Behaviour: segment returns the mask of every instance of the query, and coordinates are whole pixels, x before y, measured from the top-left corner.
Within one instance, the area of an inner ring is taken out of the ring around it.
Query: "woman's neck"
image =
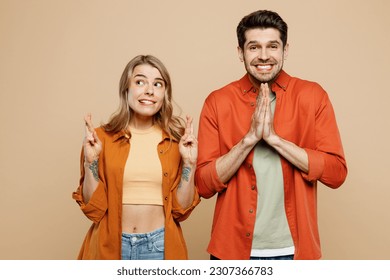
[[[129,125],[129,128],[134,128],[138,130],[145,130],[150,128],[154,125],[153,118],[143,119],[141,119],[137,118],[132,120]]]

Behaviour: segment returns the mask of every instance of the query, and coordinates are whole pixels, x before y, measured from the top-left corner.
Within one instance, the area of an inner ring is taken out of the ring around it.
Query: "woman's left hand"
[[[188,116],[186,118],[186,126],[184,135],[181,138],[179,144],[179,150],[182,157],[183,163],[186,165],[196,165],[197,158],[198,154],[198,143],[196,138],[194,134],[193,133],[193,121],[192,117]]]

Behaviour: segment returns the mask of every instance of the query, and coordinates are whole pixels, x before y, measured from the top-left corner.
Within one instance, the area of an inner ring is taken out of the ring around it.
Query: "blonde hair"
[[[131,133],[128,129],[128,126],[134,114],[128,103],[128,97],[129,77],[136,66],[140,65],[147,64],[158,69],[165,83],[166,90],[162,107],[153,117],[154,124],[159,125],[161,129],[167,132],[171,140],[175,140],[179,141],[184,132],[184,120],[178,116],[173,115],[172,85],[169,73],[163,63],[155,57],[151,55],[138,55],[131,60],[126,66],[122,74],[119,85],[119,92],[120,102],[119,107],[115,113],[111,117],[108,123],[103,125],[103,127],[107,132],[116,133],[125,130],[131,137]]]

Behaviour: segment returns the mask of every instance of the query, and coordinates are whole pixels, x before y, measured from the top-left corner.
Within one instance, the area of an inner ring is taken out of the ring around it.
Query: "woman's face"
[[[130,107],[134,112],[134,116],[131,125],[136,125],[141,124],[148,126],[153,124],[153,117],[162,107],[166,90],[166,84],[158,69],[148,64],[143,64],[135,67],[129,79],[128,103]]]

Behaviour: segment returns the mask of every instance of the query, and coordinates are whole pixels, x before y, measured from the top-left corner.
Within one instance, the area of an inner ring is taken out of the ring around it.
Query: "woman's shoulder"
[[[105,129],[103,125],[96,128],[95,129],[96,132],[100,140],[104,142],[108,140],[110,140],[114,141],[122,137],[125,137],[126,135],[127,134],[123,131],[117,132],[110,132]]]
[[[109,136],[109,135],[106,131],[103,126],[98,126],[100,127],[95,128],[95,130],[99,137],[102,136],[102,137]]]

